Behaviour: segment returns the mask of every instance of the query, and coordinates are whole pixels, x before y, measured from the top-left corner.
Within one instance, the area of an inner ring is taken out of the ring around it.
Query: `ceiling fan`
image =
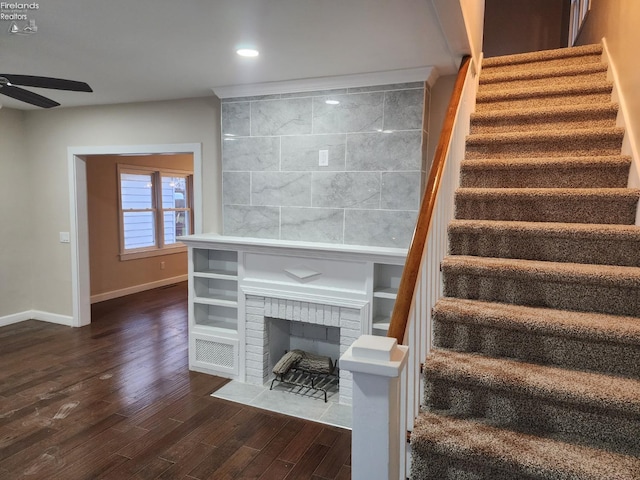
[[[43,108],[52,108],[60,105],[59,103],[48,98],[17,86],[34,87],[61,90],[87,92],[93,92],[90,86],[83,82],[49,77],[6,74],[0,74],[0,94]]]

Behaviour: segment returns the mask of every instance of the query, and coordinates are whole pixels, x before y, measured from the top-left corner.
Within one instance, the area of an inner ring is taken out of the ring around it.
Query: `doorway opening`
[[[148,155],[191,154],[193,159],[193,233],[202,233],[202,149],[201,144],[160,144],[154,145],[87,147],[69,147],[68,152],[69,182],[70,196],[70,229],[71,251],[73,316],[72,326],[77,327],[88,325],[91,321],[91,303],[89,241],[87,174],[87,159],[92,156],[105,155],[129,155],[133,156]]]

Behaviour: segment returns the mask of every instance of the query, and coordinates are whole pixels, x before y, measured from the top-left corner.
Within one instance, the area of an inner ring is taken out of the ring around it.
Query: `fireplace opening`
[[[274,318],[267,318],[267,324],[268,354],[265,359],[271,382],[271,388],[277,386],[289,392],[314,397],[327,399],[339,391],[339,372],[337,366],[337,362],[340,355],[340,329],[336,327],[326,326]],[[333,367],[329,374],[326,368],[315,370],[304,365],[304,361],[299,365],[294,364],[292,369],[285,374],[275,375],[273,371],[275,365],[289,352],[304,352],[317,361],[322,357],[326,357]]]

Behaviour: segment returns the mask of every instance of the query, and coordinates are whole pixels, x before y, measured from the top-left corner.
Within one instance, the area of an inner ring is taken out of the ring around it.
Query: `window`
[[[158,170],[150,168],[118,165],[119,185],[121,240],[120,255],[122,259],[137,258],[167,253],[168,249],[184,248],[183,244],[178,242],[177,237],[192,233],[192,172]]]
[[[571,0],[570,13],[569,40],[568,47],[574,46],[578,36],[585,21],[588,13],[591,8],[591,0]]]

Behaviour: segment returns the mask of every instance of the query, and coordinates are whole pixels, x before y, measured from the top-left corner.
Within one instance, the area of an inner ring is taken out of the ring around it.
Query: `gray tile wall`
[[[425,90],[423,82],[405,84],[259,97],[228,99],[222,100],[223,168],[223,210],[225,235],[407,248],[412,234],[420,201],[421,179],[424,170],[422,148]],[[319,150],[328,150],[328,166],[319,166]],[[327,100],[340,102],[331,105]]]

